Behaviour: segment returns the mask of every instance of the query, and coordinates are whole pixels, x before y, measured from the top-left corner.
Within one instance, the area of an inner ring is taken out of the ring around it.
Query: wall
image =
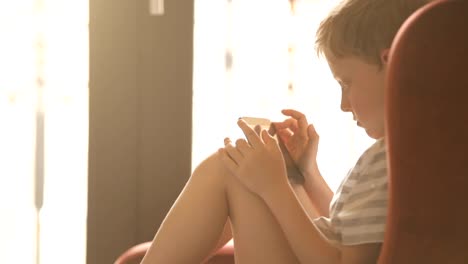
[[[165,16],[149,16],[149,0],[90,0],[90,104],[89,171],[87,264],[112,263],[119,254],[132,245],[152,239],[162,220],[190,175],[191,147],[193,28],[193,1],[172,0],[165,2]]]

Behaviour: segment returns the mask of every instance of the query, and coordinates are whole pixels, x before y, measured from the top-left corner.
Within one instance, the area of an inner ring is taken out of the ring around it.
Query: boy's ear
[[[381,51],[380,57],[382,64],[388,64],[389,57],[389,53],[390,49],[388,48],[389,49],[385,49]]]

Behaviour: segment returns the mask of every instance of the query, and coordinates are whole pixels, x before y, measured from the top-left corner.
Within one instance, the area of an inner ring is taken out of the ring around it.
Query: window
[[[334,80],[324,60],[318,58],[314,49],[315,31],[321,19],[336,1],[300,0],[292,1],[242,0],[211,1],[195,1],[194,57],[193,140],[192,169],[196,166],[202,159],[222,146],[224,137],[229,136],[235,138],[243,136],[235,123],[239,116],[254,116],[265,117],[275,120],[283,120],[280,110],[284,108],[292,108],[302,111],[315,126],[321,137],[318,161],[323,175],[331,187],[335,189],[359,156],[373,141],[360,129],[356,127],[351,115],[342,113],[339,107],[340,101],[340,89]]]
[[[85,263],[86,247],[87,167],[88,125],[88,2],[67,0],[15,0],[0,3],[0,33],[2,37],[0,48],[0,124],[0,189],[0,212],[2,220],[0,227],[0,263],[61,263],[65,259],[70,263]],[[43,183],[34,181],[39,176],[44,179]]]

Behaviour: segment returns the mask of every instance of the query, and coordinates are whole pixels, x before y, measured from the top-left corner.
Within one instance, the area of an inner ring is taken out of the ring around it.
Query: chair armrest
[[[150,247],[152,242],[148,241],[131,247],[122,253],[113,264],[121,264],[140,263],[147,251]],[[232,240],[222,247],[205,262],[206,264],[211,263],[211,259],[212,259],[218,256],[223,257],[228,257],[232,256],[233,260],[234,252],[234,247]]]
[[[146,242],[139,244],[135,245],[128,249],[118,257],[118,259],[113,263],[116,264],[128,264],[133,262],[138,263],[140,262],[134,262],[137,261],[141,261],[141,260],[144,256],[151,245],[151,241],[148,242]]]

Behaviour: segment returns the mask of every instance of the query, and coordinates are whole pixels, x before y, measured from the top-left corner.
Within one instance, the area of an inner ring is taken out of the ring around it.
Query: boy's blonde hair
[[[370,63],[381,65],[380,52],[385,49],[389,48],[398,30],[405,20],[416,10],[431,0],[343,0],[320,24],[316,34],[316,49],[318,53],[327,56],[331,55],[338,58],[351,55],[365,60]]]

